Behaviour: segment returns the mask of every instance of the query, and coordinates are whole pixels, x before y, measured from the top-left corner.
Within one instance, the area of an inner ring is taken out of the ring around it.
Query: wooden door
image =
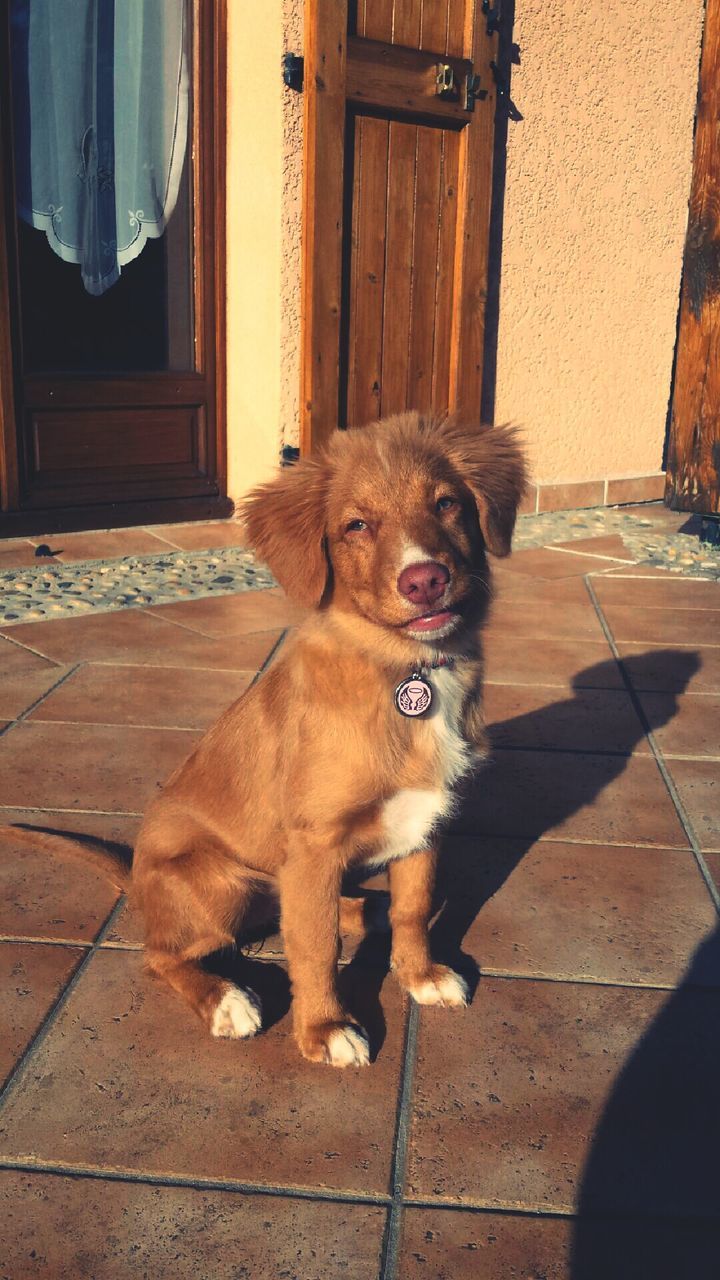
[[[56,258],[43,233],[28,226],[15,214],[9,4],[0,2],[0,533],[90,527],[227,514],[231,508],[225,496],[224,373],[224,290],[225,0],[186,0],[190,37],[190,121],[180,194],[164,235],[150,241],[103,297],[93,298],[83,291],[78,267]]]
[[[684,256],[680,319],[669,437],[666,502],[671,508],[709,515],[720,514],[720,132],[720,0],[707,0],[694,151],[688,230]]]
[[[307,0],[305,56],[305,161],[303,277],[302,452],[317,448],[336,427],[354,426],[403,409],[456,410],[480,419],[495,96],[491,64],[497,53],[493,5],[474,0]]]

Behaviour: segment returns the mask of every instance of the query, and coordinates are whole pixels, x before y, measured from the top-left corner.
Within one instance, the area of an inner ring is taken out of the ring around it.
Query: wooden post
[[[685,246],[679,332],[671,417],[665,502],[674,509],[710,514],[720,513],[720,0],[707,0],[687,238]]]

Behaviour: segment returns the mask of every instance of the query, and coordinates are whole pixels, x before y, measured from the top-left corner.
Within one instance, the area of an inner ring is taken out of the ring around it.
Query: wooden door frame
[[[323,446],[338,425],[340,393],[340,350],[343,295],[343,262],[344,156],[348,102],[348,10],[348,0],[305,0],[303,243],[302,252],[301,329],[300,448],[304,456]],[[460,170],[471,178],[462,182],[458,195],[456,278],[450,358],[450,410],[479,421],[481,413],[495,114],[495,85],[489,78],[488,41],[484,37],[481,1],[468,7],[462,54],[481,72],[489,108],[475,115],[460,134],[467,154]],[[497,34],[490,39],[496,57]]]
[[[233,511],[227,495],[226,400],[226,300],[225,296],[227,64],[227,0],[192,0],[193,26],[193,80],[201,95],[188,140],[188,154],[195,156],[196,174],[193,197],[195,261],[201,264],[200,271],[195,270],[195,343],[201,355],[202,375],[167,374],[168,385],[194,376],[206,378],[214,393],[214,428],[212,435],[215,450],[214,493],[200,496],[111,502],[72,507],[22,508],[22,470],[17,448],[20,363],[19,302],[16,272],[15,203],[11,165],[12,141],[10,84],[0,85],[0,538],[34,531],[68,531],[73,529],[226,516]],[[0,66],[9,67],[9,0],[0,0]],[[127,403],[139,402],[145,380],[141,374],[127,376]],[[3,317],[10,317],[11,324],[2,323]]]

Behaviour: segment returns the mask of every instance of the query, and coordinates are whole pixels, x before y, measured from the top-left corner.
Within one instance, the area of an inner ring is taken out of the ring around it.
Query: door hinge
[[[288,52],[283,55],[282,62],[282,77],[284,82],[287,87],[297,92],[302,92],[303,88],[304,72],[304,58],[291,52]]]
[[[509,91],[509,83],[506,77],[503,75],[495,61],[490,61],[490,68],[496,88],[498,96],[502,97],[507,95]]]
[[[486,30],[488,36],[492,36],[500,28],[502,0],[495,0],[494,7],[491,7],[491,0],[482,0],[482,11],[486,19]]]

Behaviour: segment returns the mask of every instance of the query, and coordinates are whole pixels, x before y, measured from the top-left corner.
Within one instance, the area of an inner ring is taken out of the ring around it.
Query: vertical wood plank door
[[[674,509],[692,511],[707,515],[720,514],[720,132],[720,0],[707,0],[687,238],[684,257],[680,320],[669,437],[666,503]]]
[[[306,0],[305,97],[305,166],[303,260],[302,452],[315,451],[335,429],[360,425],[409,408],[440,412],[450,409],[480,419],[495,100],[492,70],[497,41],[494,5],[471,0]]]

